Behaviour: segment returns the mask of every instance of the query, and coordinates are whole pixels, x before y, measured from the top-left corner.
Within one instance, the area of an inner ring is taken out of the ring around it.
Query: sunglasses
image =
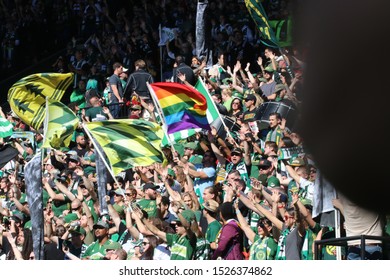
[[[126,196],[131,196],[133,194],[129,193],[125,193]]]
[[[257,226],[263,228],[264,229],[265,228],[265,224],[263,222],[259,222]]]
[[[176,224],[176,226],[181,227],[182,225],[183,224],[179,221],[177,221]]]

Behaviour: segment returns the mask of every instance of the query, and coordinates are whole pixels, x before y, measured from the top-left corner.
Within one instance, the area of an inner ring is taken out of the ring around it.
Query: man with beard
[[[98,223],[93,226],[94,231],[95,233],[96,241],[89,245],[85,251],[81,256],[81,259],[87,259],[96,260],[103,259],[106,253],[106,247],[110,244],[114,242],[110,239],[109,238],[109,227],[108,223],[101,219]]]
[[[84,156],[85,155],[87,151],[86,147],[86,143],[85,136],[82,134],[81,134],[76,137],[76,146],[72,148],[72,150],[77,152],[77,154],[80,158]]]
[[[246,183],[246,184],[249,189],[251,188],[249,179],[251,167],[251,160],[249,154],[250,153],[245,152],[244,155],[240,148],[233,148],[231,151],[231,155],[230,162],[226,164],[226,168],[227,178],[231,172],[236,170],[239,172],[241,179],[243,179]]]
[[[156,191],[159,187],[149,182],[150,183],[146,183],[143,187],[144,194],[144,198],[139,201],[138,204],[142,210],[143,210],[148,214],[148,218],[157,217],[158,217],[158,211],[156,201],[157,192]]]

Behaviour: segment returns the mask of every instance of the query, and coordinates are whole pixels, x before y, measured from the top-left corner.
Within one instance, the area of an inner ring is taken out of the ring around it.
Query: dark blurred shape
[[[390,30],[387,12],[390,7],[390,2],[382,0],[364,1],[351,1],[322,0],[320,1],[296,1],[297,10],[305,8],[296,14],[295,36],[297,46],[309,46],[306,61],[304,99],[300,129],[306,143],[321,171],[337,190],[359,205],[377,212],[388,213],[390,209],[387,196],[388,183],[387,178],[388,166],[387,161],[390,155],[385,132],[389,127],[388,106],[387,96],[388,90],[385,84],[389,73],[390,57],[387,53],[387,35]]]

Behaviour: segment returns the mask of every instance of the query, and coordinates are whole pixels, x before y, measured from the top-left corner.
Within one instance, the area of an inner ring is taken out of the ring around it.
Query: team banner
[[[85,125],[88,130],[100,145],[108,158],[113,172],[116,175],[122,171],[135,166],[149,166],[156,162],[163,163],[164,157],[161,148],[161,144],[164,132],[158,124],[143,120],[123,119],[105,121],[85,123]]]
[[[78,125],[79,121],[78,117],[74,113],[71,109],[62,103],[54,100],[48,99],[47,102],[47,107],[45,127],[45,138],[41,148],[50,148],[58,149],[62,147],[68,147],[70,143],[73,134]]]
[[[245,0],[245,4],[250,14],[261,34],[262,38],[260,38],[261,42],[266,45],[270,47],[277,48],[279,48],[279,44],[273,30],[270,25],[263,7],[262,8],[261,1],[259,0]]]
[[[45,109],[46,97],[59,101],[62,97],[66,90],[73,80],[73,73],[59,74],[61,73],[40,73],[38,74],[33,74],[23,78],[12,85],[8,92],[8,101],[11,108],[15,113],[23,122],[37,130],[39,129],[45,117]]]
[[[281,148],[279,151],[278,158],[279,160],[288,159],[292,158],[294,156],[300,156],[305,155],[305,151],[303,147],[294,147],[290,148]]]

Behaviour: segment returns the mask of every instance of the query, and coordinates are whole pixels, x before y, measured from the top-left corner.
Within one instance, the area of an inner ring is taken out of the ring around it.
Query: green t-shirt
[[[229,98],[229,99],[224,102],[223,101],[223,106],[225,106],[229,112],[231,110],[231,106],[233,99],[234,98]]]
[[[106,254],[105,249],[107,245],[112,243],[115,242],[110,239],[109,239],[102,245],[100,245],[98,240],[94,242],[90,245],[87,248],[84,253],[81,257],[82,259],[88,257],[89,257],[90,260],[101,260],[105,255]]]
[[[142,210],[143,210],[147,212],[149,218],[154,217],[158,217],[158,214],[156,202],[155,200],[143,199],[141,199],[138,203]]]
[[[87,117],[88,117],[90,121],[92,121],[98,116],[96,115],[101,115],[105,117],[107,121],[108,117],[103,111],[103,108],[99,106],[100,107],[92,107],[88,109],[87,109],[86,113],[85,113]]]
[[[86,103],[85,96],[85,91],[81,91],[78,89],[76,89],[71,93],[70,98],[70,102],[76,102],[79,106],[80,110],[81,109],[85,108]]]
[[[167,233],[166,236],[167,240],[167,244],[171,247],[171,254],[170,259],[173,260],[191,260],[196,247],[196,237],[194,240],[190,240],[188,236],[180,236],[176,234]]]
[[[277,249],[277,244],[272,236],[263,238],[263,239],[258,235],[256,235],[253,243],[250,248],[250,253],[249,260],[274,260],[275,258],[276,253]]]
[[[216,220],[215,220],[209,224],[207,228],[205,236],[206,238],[210,243],[215,242],[216,242],[216,239],[219,232],[222,227],[222,225]]]
[[[210,258],[210,254],[211,250],[209,241],[207,239],[203,238],[198,238],[197,241],[196,246],[196,250],[195,250],[193,259],[196,260],[209,260]]]
[[[65,195],[61,193],[65,198],[65,200],[63,201],[57,200],[53,200],[52,207],[52,211],[53,211],[55,216],[58,217],[62,215],[64,210],[70,210],[71,206],[70,205],[70,199]],[[55,191],[58,195],[59,191],[55,190]]]

